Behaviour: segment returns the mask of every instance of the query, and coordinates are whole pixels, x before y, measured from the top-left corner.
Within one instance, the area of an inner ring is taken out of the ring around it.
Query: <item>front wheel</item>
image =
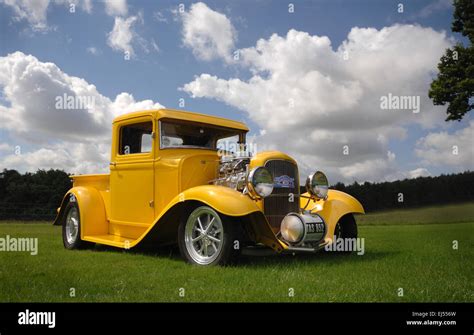
[[[348,245],[345,240],[351,240],[351,242],[356,240],[358,236],[358,231],[356,221],[352,214],[349,214],[342,217],[338,222],[335,227],[334,236],[337,241],[341,239],[343,240],[343,244],[344,246]],[[354,250],[342,250],[338,252],[345,253],[350,253]]]
[[[211,265],[225,265],[234,261],[238,255],[239,247],[239,243],[236,243],[235,225],[227,217],[220,215],[210,207],[206,206],[200,206],[191,211],[187,219],[182,221],[179,227],[178,236],[178,242],[180,251],[182,255],[189,263],[206,266]]]

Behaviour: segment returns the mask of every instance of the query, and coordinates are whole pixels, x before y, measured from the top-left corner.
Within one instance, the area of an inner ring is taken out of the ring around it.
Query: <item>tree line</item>
[[[367,212],[393,209],[439,205],[450,203],[456,203],[474,201],[474,172],[467,171],[462,173],[436,176],[437,177],[419,177],[415,179],[407,179],[390,182],[374,183],[367,182],[360,184],[356,182],[347,186],[341,183],[334,184],[332,188],[348,193],[358,199],[362,204]]]
[[[442,204],[474,201],[474,172],[468,171],[462,173],[429,177],[422,177],[391,182],[373,183],[366,182],[362,184],[355,182],[349,186],[339,182],[330,188],[345,192],[357,198],[362,204],[367,212],[413,207],[418,207]],[[0,175],[0,220],[53,220],[64,195],[72,186],[70,177],[66,172],[59,170],[39,170],[34,173],[21,174],[15,170],[5,170]],[[306,192],[303,185],[301,192]]]
[[[31,220],[50,220],[54,219],[56,213],[56,209],[60,206],[62,199],[66,192],[72,187],[72,183],[68,174],[60,170],[39,170],[34,173],[29,173],[21,174],[15,170],[9,170],[5,169],[0,175],[0,219]]]

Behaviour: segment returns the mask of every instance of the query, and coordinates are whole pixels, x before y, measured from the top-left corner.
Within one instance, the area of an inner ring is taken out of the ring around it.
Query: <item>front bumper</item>
[[[316,246],[318,247],[301,247],[288,245],[288,247],[281,253],[292,253],[290,254],[297,253],[315,253],[319,251],[325,247],[327,245],[331,243],[331,240],[326,240],[326,239],[321,243]]]

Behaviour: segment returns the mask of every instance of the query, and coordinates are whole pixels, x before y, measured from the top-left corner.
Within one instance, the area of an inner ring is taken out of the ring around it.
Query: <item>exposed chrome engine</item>
[[[221,157],[218,169],[218,178],[211,181],[212,184],[217,185],[225,186],[240,191],[244,191],[246,184],[246,179],[250,162],[251,157],[248,155],[226,155]]]

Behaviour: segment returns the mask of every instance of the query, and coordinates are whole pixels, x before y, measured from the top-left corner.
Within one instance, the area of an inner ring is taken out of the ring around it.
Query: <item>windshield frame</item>
[[[162,137],[163,133],[162,128],[162,123],[177,123],[192,124],[206,126],[210,128],[224,129],[236,133],[232,136],[238,135],[239,139],[238,143],[246,145],[246,135],[247,131],[235,128],[232,128],[215,125],[211,123],[206,123],[169,118],[165,118],[158,121],[158,128],[159,133],[157,137],[159,143],[158,147],[160,150],[177,149],[195,149],[212,151],[216,152],[220,150],[219,148],[212,148],[200,146],[192,145],[188,145],[168,146],[164,147],[162,144]],[[221,139],[219,138],[215,141],[215,145],[217,145],[217,140]],[[229,136],[225,136],[224,138],[229,137]]]

